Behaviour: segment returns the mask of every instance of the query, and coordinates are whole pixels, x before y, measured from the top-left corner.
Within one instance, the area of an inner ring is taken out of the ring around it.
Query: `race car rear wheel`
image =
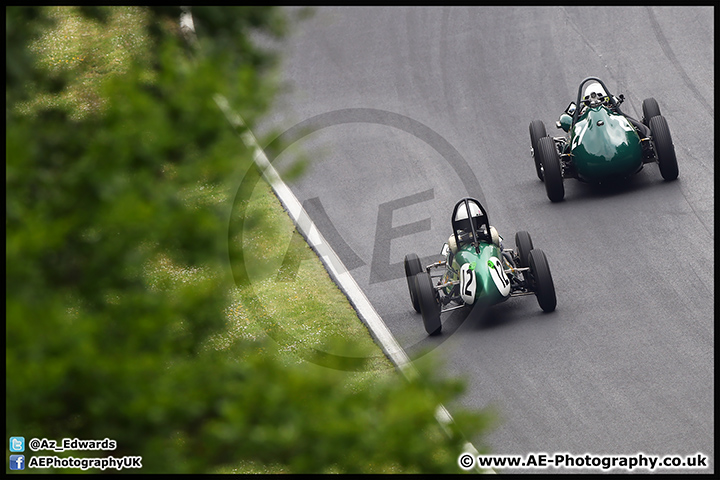
[[[558,202],[563,200],[564,196],[564,190],[562,168],[557,150],[555,146],[554,141],[551,137],[541,137],[538,142],[538,148],[539,158],[541,162],[543,171],[545,185],[548,198],[553,202]]]
[[[553,280],[546,257],[543,251],[539,249],[533,249],[528,255],[530,270],[532,275],[535,294],[540,308],[545,312],[551,312],[555,310],[557,302]]]
[[[415,275],[423,271],[422,265],[419,258],[416,254],[412,253],[405,256],[404,261],[404,265],[407,282],[412,304],[416,312],[420,313],[420,306],[417,293],[415,287],[415,283],[414,279]]]
[[[424,325],[426,332],[430,335],[438,335],[441,331],[440,311],[441,311],[439,294],[432,284],[430,274],[426,272],[422,272],[415,275],[415,286],[417,293]]]
[[[533,250],[533,245],[532,240],[530,234],[526,231],[518,231],[515,236],[515,243],[519,260],[520,267],[529,267],[528,256],[531,250]]]
[[[650,119],[656,116],[661,115],[658,103],[654,98],[648,98],[643,100],[642,104],[643,118],[642,123],[649,127]]]
[[[678,176],[678,165],[674,147],[666,119],[662,116],[658,115],[650,119],[650,128],[659,164],[660,172],[664,180],[669,181],[675,180]]]
[[[542,169],[538,154],[538,140],[543,137],[547,136],[545,125],[541,120],[533,120],[530,124],[529,129],[531,141],[531,145],[538,178],[542,181],[544,180]]]

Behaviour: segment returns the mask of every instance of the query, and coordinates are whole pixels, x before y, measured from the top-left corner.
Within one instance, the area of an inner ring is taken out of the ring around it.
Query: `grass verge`
[[[243,287],[232,286],[233,301],[226,310],[228,328],[226,333],[211,340],[217,348],[225,348],[236,339],[261,337],[269,335],[281,344],[280,352],[289,361],[302,361],[302,353],[314,350],[322,351],[346,340],[352,342],[354,352],[366,352],[372,359],[366,371],[390,371],[394,367],[377,346],[343,293],[332,280],[317,256],[297,232],[290,218],[269,186],[260,181],[246,207],[250,217],[262,219],[263,228],[247,228],[243,236],[246,261],[253,284]],[[102,76],[123,74],[126,63],[131,56],[141,56],[147,41],[143,28],[146,22],[142,7],[116,7],[105,24],[81,16],[75,6],[47,7],[49,13],[57,22],[56,27],[44,33],[30,48],[39,55],[40,64],[49,71],[73,73],[78,72],[65,90],[56,94],[39,95],[20,107],[26,112],[51,106],[61,106],[77,117],[104,107],[97,91]],[[171,264],[165,259],[159,259],[147,269],[155,275],[183,282],[191,282],[205,273],[186,269]],[[228,201],[216,187],[205,186],[188,193],[191,201],[201,204],[216,203]],[[292,271],[285,275],[278,275],[288,260],[293,264]],[[242,300],[253,296],[261,300],[251,305]],[[281,327],[281,335],[272,329]],[[327,353],[339,355],[344,353],[336,351]]]

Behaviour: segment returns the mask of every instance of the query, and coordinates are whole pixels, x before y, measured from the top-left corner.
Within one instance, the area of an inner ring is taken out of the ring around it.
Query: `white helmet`
[[[596,82],[592,82],[585,88],[584,93],[583,100],[588,102],[589,106],[596,106],[601,104],[607,101],[607,94],[604,90],[600,83]]]
[[[478,235],[483,236],[487,234],[485,224],[485,216],[479,206],[474,201],[468,201],[466,204],[458,206],[453,221],[454,226],[459,233],[469,234],[472,233],[474,227]],[[470,218],[468,218],[468,208],[469,206],[470,214]]]
[[[482,214],[478,206],[473,202],[468,202],[470,209],[470,215],[474,218],[478,217],[482,217]],[[467,208],[463,207],[458,208],[455,217],[456,221],[468,219]]]

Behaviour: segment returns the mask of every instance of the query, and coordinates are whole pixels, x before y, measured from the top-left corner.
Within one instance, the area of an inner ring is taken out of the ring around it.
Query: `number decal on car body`
[[[507,296],[510,292],[510,282],[504,271],[501,261],[496,257],[490,257],[487,263],[490,274],[498,290],[503,296]]]
[[[475,271],[472,269],[470,264],[467,263],[462,265],[460,273],[460,290],[463,301],[467,304],[473,304],[475,299],[476,287]]]

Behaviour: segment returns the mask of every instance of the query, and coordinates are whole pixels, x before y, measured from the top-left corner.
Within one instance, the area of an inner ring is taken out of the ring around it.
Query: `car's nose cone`
[[[595,111],[588,112],[587,117],[583,123],[576,126],[575,135],[573,139],[572,148],[573,159],[579,176],[590,181],[601,181],[608,178],[614,178],[630,175],[638,171],[642,166],[642,151],[637,133],[627,120],[622,116],[609,114],[602,108]]]

